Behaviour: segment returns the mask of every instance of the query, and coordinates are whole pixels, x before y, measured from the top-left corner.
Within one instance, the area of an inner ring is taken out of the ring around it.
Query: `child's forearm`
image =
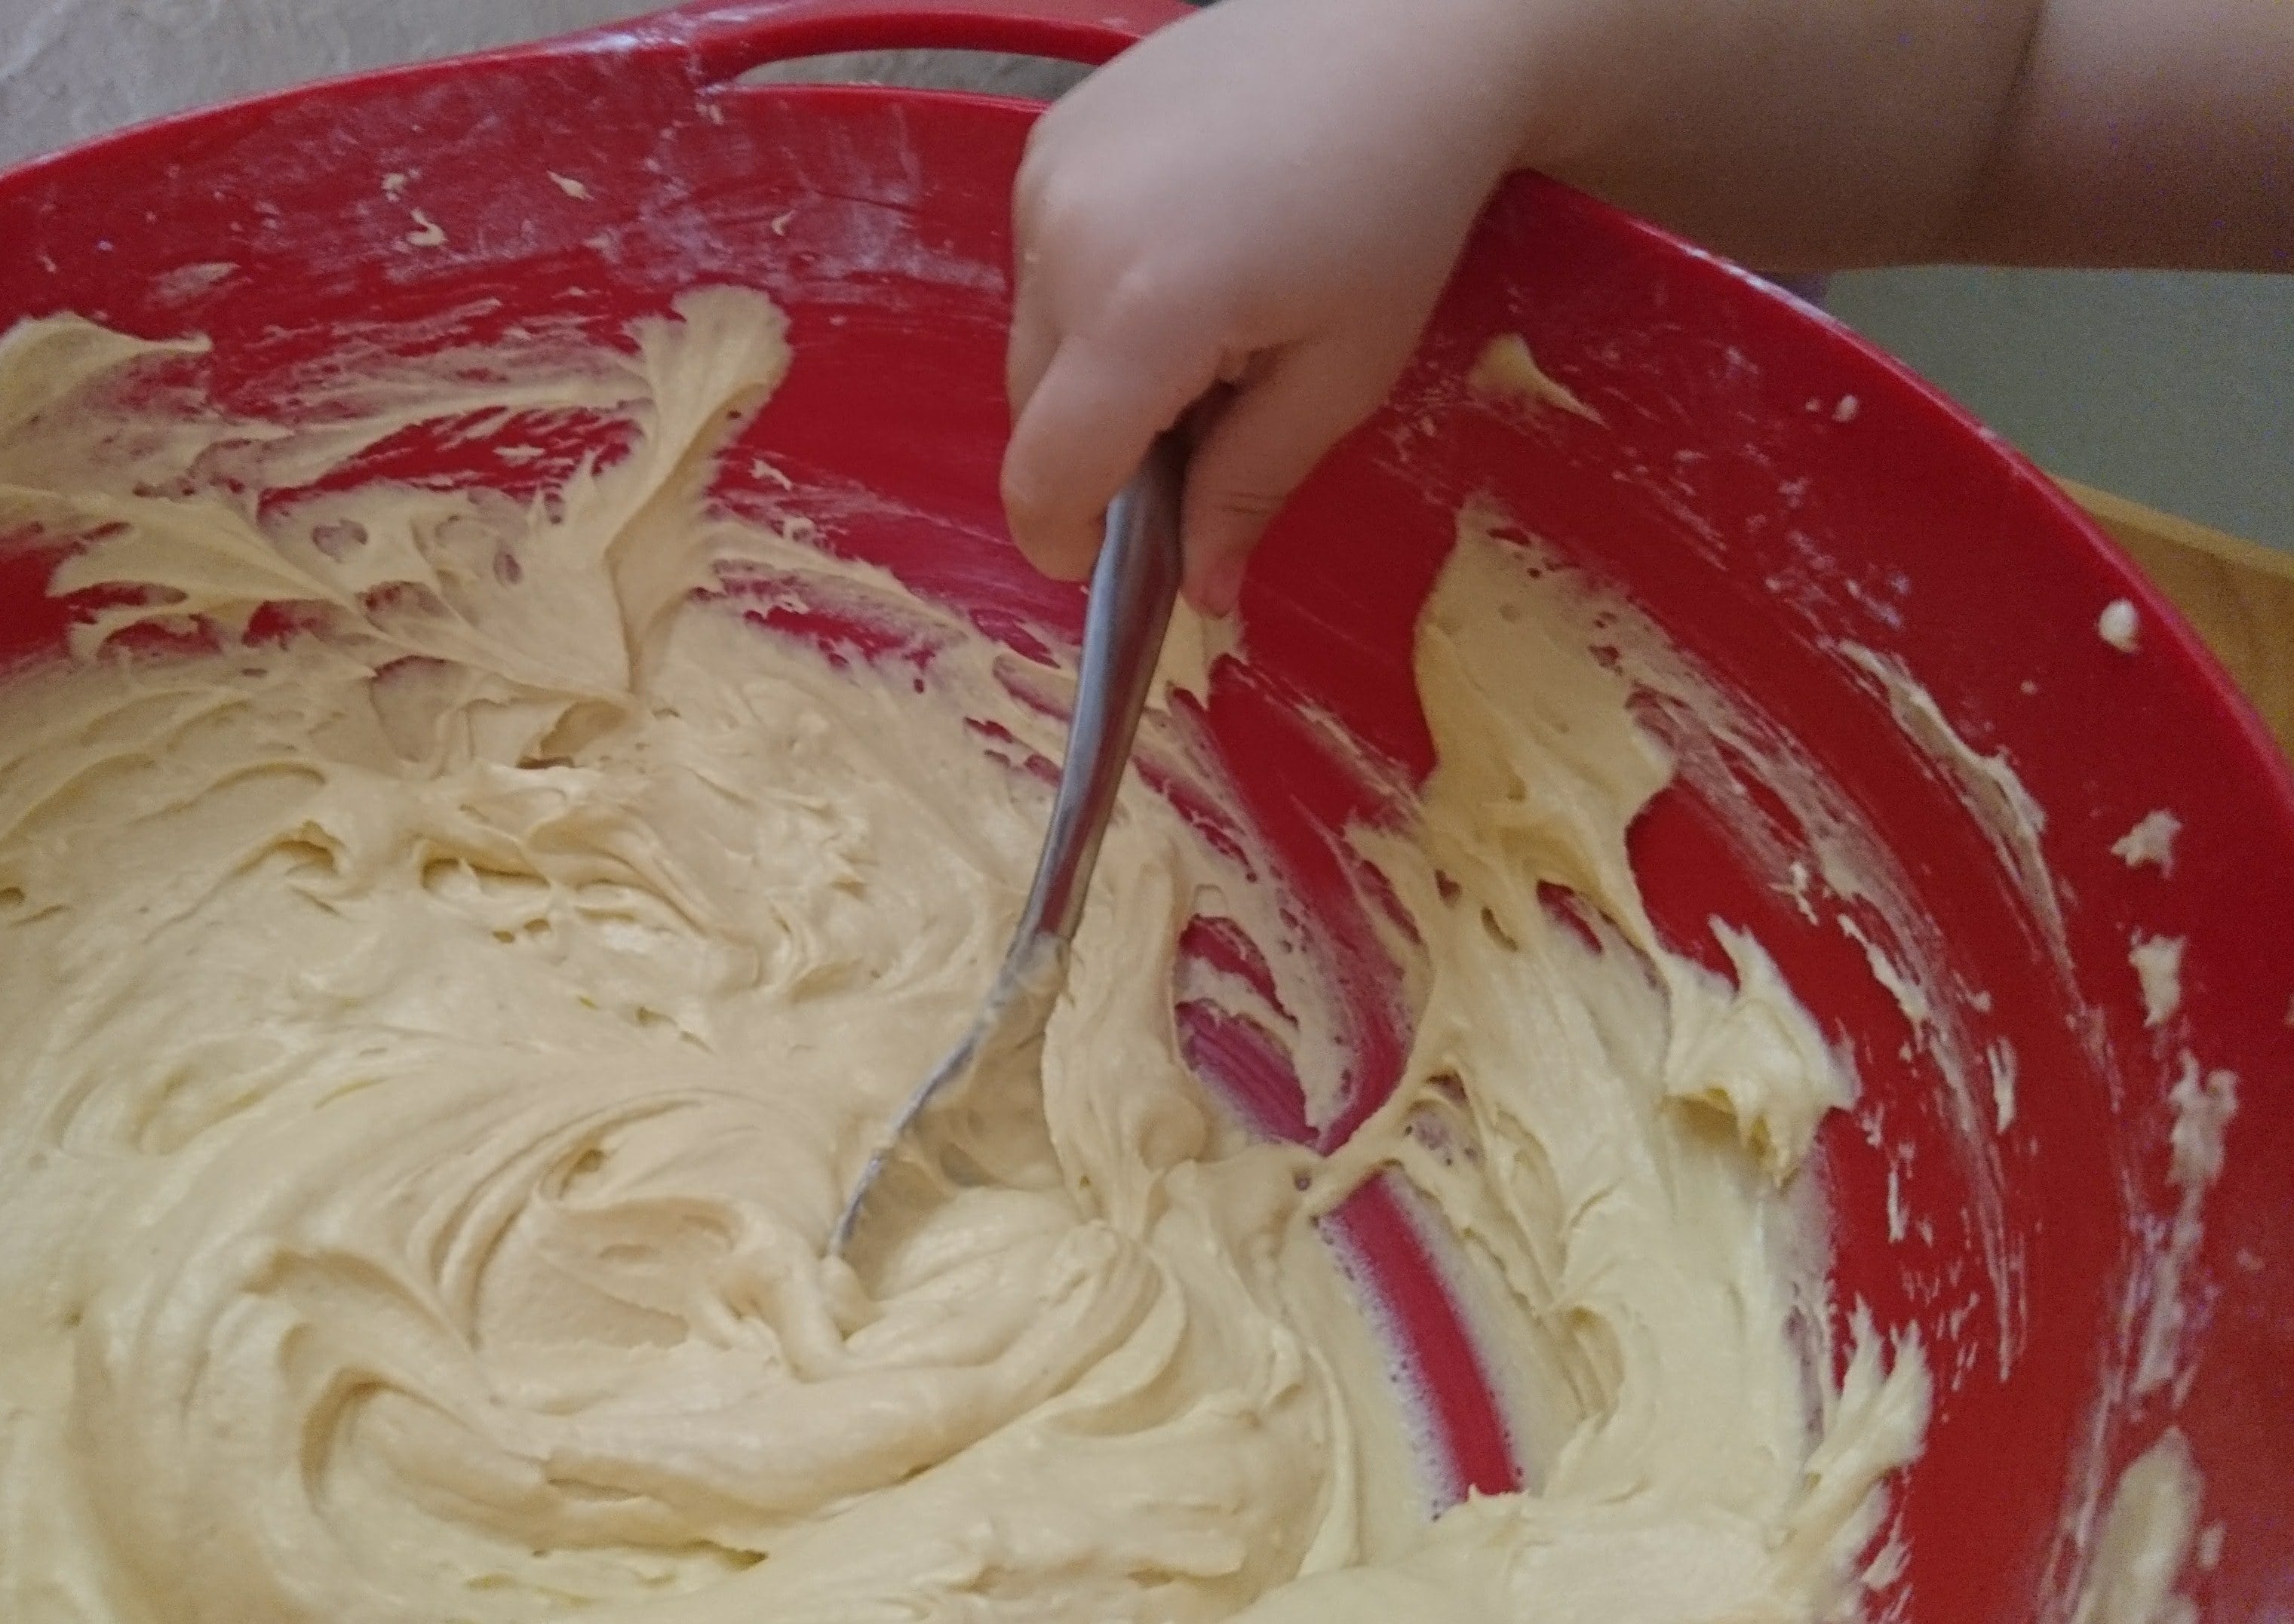
[[[1525,126],[1519,158],[1752,263],[1783,270],[1926,261],[2284,266],[2294,251],[2294,3],[2274,0],[1713,0],[1692,6],[1664,0],[1527,0],[1520,85]]]
[[[1541,168],[1764,269],[1841,268],[1922,260],[2285,267],[2294,248],[2294,0],[1224,0],[1152,37],[1086,81],[1038,125],[1014,196],[1019,269],[1007,379],[1016,419],[1005,465],[1005,499],[1015,538],[1048,571],[1079,577],[1097,549],[1100,515],[1158,434],[1187,415],[1196,440],[1185,499],[1189,593],[1207,611],[1232,607],[1246,558],[1268,518],[1336,439],[1375,409],[1405,361],[1480,208],[1511,162]]]
[[[2294,270],[2294,4],[2288,0],[2048,0],[1990,159],[1939,256],[1990,263]]]

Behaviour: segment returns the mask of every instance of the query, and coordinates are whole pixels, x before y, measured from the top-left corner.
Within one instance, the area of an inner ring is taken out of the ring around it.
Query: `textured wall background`
[[[1867,273],[1834,279],[1827,302],[1834,313],[1941,386],[2050,470],[2257,540],[2294,550],[2294,277],[1940,269]]]
[[[447,55],[557,32],[652,9],[641,0],[0,0],[0,164],[159,114],[297,81],[409,60]]]

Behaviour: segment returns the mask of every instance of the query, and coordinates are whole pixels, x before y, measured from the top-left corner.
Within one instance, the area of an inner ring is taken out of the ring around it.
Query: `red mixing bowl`
[[[1925,1453],[1897,1485],[1909,1556],[1899,1617],[1959,1624],[2068,1619],[2116,1468],[2177,1425],[2205,1478],[2201,1522],[2223,1526],[2219,1563],[2184,1580],[2209,1620],[2294,1617],[2294,784],[2263,729],[2170,607],[2043,477],[1947,401],[1821,315],[1683,243],[1555,184],[1520,176],[1493,204],[1394,402],[1330,459],[1271,534],[1243,606],[1251,662],[1224,669],[1203,719],[1281,863],[1360,986],[1386,982],[1336,837],[1352,817],[1381,814],[1300,711],[1310,702],[1376,754],[1422,772],[1429,752],[1411,678],[1411,627],[1468,495],[1492,495],[1564,557],[1641,605],[1890,855],[1896,914],[1818,889],[1802,913],[1778,862],[1807,832],[1755,764],[1707,755],[1638,825],[1633,850],[1661,931],[1710,962],[1709,916],[1753,928],[1860,1075],[1864,1104],[1826,1126],[1816,1167],[1833,1214],[1834,1300],[1923,1330],[1939,1385]],[[792,476],[827,547],[877,561],[988,628],[1078,621],[1078,594],[1033,577],[1003,539],[996,500],[1011,182],[1035,108],[1004,99],[891,88],[740,83],[762,63],[876,46],[975,48],[1097,62],[1181,12],[1163,0],[766,0],[696,6],[535,46],[364,76],[158,122],[0,175],[0,321],[74,310],[142,336],[213,335],[192,373],[229,408],[262,415],[288,376],[354,330],[378,354],[494,338],[520,320],[562,318],[606,343],[696,282],[759,286],[789,311],[797,363],[744,442]],[[1374,1188],[1343,1215],[1433,1393],[1454,1491],[1517,1482],[1477,1352],[1396,1203]],[[2224,1171],[2200,1198],[2170,1181],[2170,1091],[2186,1059],[2239,1078]],[[1460,385],[1485,343],[1512,331],[1598,417],[1493,411]],[[53,654],[77,607],[45,597],[47,557],[0,556],[0,666]],[[1196,1023],[1196,1056],[1274,1131],[1305,1129],[1234,1035]],[[499,481],[480,452],[415,431],[378,448],[369,472]],[[2136,933],[2185,940],[2180,1013],[2151,1028],[2127,955]],[[1843,918],[1952,994],[1922,1032],[1880,987]],[[1404,1034],[1366,996],[1354,1031],[1357,1117],[1397,1068]],[[2171,874],[2122,863],[2111,843],[2156,808],[2184,825]],[[2019,1109],[2004,1133],[1967,1102],[1988,1057],[2013,1050]],[[2138,1381],[2144,1330],[2170,1287],[2183,1320],[2166,1381]],[[2019,845],[1986,762],[2009,768],[2045,813],[2044,833]],[[2143,626],[2132,655],[2097,637],[2098,613],[2126,598]],[[2160,1267],[2187,1202],[2204,1235],[2171,1280]],[[770,496],[733,455],[722,480],[728,501]],[[1916,678],[1933,708],[1876,674]]]

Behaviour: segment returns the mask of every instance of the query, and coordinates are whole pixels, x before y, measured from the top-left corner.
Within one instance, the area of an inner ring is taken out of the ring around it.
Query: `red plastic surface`
[[[2266,735],[2167,605],[2051,486],[1945,402],[1823,318],[1654,231],[1553,184],[1518,179],[1493,204],[1394,404],[1338,451],[1277,525],[1245,599],[1249,668],[1224,676],[1208,716],[1261,832],[1355,985],[1360,1099],[1390,1078],[1404,1043],[1337,832],[1386,808],[1332,762],[1297,706],[1308,699],[1392,760],[1422,770],[1428,750],[1410,679],[1410,631],[1466,495],[1492,493],[1567,559],[1622,589],[1829,776],[1884,840],[1977,1007],[1960,1011],[1978,1043],[2011,1043],[2021,1063],[2020,1115],[1998,1149],[2029,1341],[2004,1379],[1967,1198],[1967,1166],[1932,1065],[1835,922],[1810,923],[1696,790],[1670,791],[1636,832],[1635,852],[1662,930],[1709,961],[1709,915],[1754,928],[1886,1113],[1886,1148],[1840,1118],[1823,1141],[1840,1300],[1924,1328],[1945,1378],[1927,1451],[1903,1484],[1913,1619],[1968,1624],[2067,1618],[2078,1560],[2065,1516],[2173,1414],[2195,1447],[2224,1559],[2195,1583],[2206,1618],[2257,1621],[2294,1613],[2294,789]],[[1182,11],[1167,4],[787,2],[683,10],[541,46],[382,73],[164,121],[0,175],[0,321],[73,309],[145,335],[213,334],[213,357],[187,366],[226,403],[257,414],[345,337],[410,353],[556,314],[608,342],[687,286],[725,280],[763,288],[790,311],[798,364],[747,440],[795,479],[829,546],[878,560],[993,629],[1076,620],[1077,595],[1031,577],[1003,540],[996,506],[1010,186],[1032,110],[985,97],[731,82],[766,60],[878,45],[965,47],[1098,60]],[[2170,1212],[2165,1094],[2184,1049],[2241,1082],[2226,1170],[2209,1205],[2190,1389],[2099,1417],[2147,1223]],[[1842,656],[1847,641],[1901,659],[1973,746],[2005,754],[2041,806],[2077,984],[2062,984],[1982,832]],[[1476,1354],[1397,1205],[1376,1191],[1347,1214],[1349,1240],[1405,1325],[1460,1487],[1517,1481]],[[1602,417],[1493,415],[1456,386],[1485,341],[1523,332],[1543,366]],[[1243,1035],[1197,1023],[1194,1052],[1273,1132],[1299,1131],[1278,1068]],[[0,662],[53,648],[70,609],[45,600],[39,560],[0,562]],[[2184,1016],[2148,1033],[2126,954],[2133,930],[2186,938]],[[2160,806],[2186,827],[2171,879],[2120,864],[2110,842]],[[378,450],[399,468],[476,478],[478,456],[413,439]],[[2097,611],[2119,597],[2142,610],[2144,649],[2129,659],[2095,635]],[[1889,1239],[1891,1171],[1934,1239]],[[727,500],[774,500],[728,472]]]

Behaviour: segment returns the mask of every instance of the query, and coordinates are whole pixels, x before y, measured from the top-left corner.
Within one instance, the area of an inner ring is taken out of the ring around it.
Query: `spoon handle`
[[[1062,775],[1037,871],[1010,950],[972,1027],[910,1097],[864,1169],[834,1225],[828,1243],[833,1255],[848,1255],[874,1192],[936,1100],[963,1087],[987,1054],[1024,1037],[1040,1036],[1064,978],[1067,947],[1080,920],[1090,879],[1155,671],[1182,577],[1179,521],[1185,448],[1174,435],[1164,435],[1109,511],[1104,544],[1092,579],[1078,688]]]
[[[1176,435],[1165,434],[1152,445],[1138,473],[1110,508],[1103,547],[1091,581],[1078,687],[1062,769],[1045,844],[1017,935],[1020,945],[1047,936],[1063,943],[1071,940],[1081,916],[1091,876],[1151,687],[1181,581],[1180,514],[1185,451]]]

